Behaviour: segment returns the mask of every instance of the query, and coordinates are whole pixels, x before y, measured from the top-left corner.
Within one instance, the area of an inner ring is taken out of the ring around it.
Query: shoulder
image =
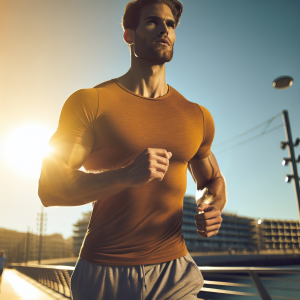
[[[169,85],[172,96],[176,96],[182,100],[183,102],[184,100],[185,105],[191,105],[189,106],[196,110],[198,106],[201,112],[202,110],[204,114],[209,113],[209,112],[206,108],[199,104],[191,101],[189,100],[174,88],[173,87]]]
[[[63,123],[62,119],[63,120],[78,120],[88,119],[90,122],[95,119],[98,113],[99,107],[99,102],[98,91],[92,87],[88,89],[81,89],[76,91],[70,95],[64,103],[61,110],[59,123]]]
[[[213,118],[209,110],[203,106],[199,104],[197,104],[202,113],[204,118],[211,119],[213,120]]]
[[[93,87],[97,89],[107,88],[111,88],[115,86],[116,84],[116,80],[114,79],[109,79],[111,80],[106,81],[95,86]]]
[[[87,89],[80,89],[71,94],[67,99],[64,104],[64,109],[72,109],[70,110],[81,108],[85,108],[89,110],[91,109],[93,110],[98,108],[98,93],[97,89],[93,88],[89,88]]]
[[[173,87],[169,85],[170,93],[171,91],[172,96],[176,96],[180,98],[185,101],[192,103],[192,102],[188,100],[179,92],[174,88]]]
[[[214,136],[215,126],[213,118],[209,110],[203,106],[199,104],[198,105],[200,110],[201,110],[203,118],[204,133],[208,133],[213,136]]]
[[[74,92],[69,96],[67,100],[72,99],[72,101],[84,101],[88,99],[95,99],[99,98],[97,96],[98,94],[97,89],[93,88],[89,88],[87,89],[80,89]]]
[[[170,88],[173,95],[177,95],[178,96],[183,100],[190,104],[191,105],[195,107],[199,107],[199,108],[202,113],[204,117],[212,118],[211,114],[208,109],[201,105],[197,103],[190,101],[186,98],[174,88],[173,87],[169,85]]]

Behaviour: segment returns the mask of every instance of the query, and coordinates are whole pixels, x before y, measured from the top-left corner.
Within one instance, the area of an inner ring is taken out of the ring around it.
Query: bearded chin
[[[136,43],[133,50],[135,56],[141,59],[153,62],[153,63],[162,64],[166,63],[171,61],[173,57],[173,47],[170,51],[165,49],[161,46],[154,47],[154,46],[150,47],[145,45],[144,43],[135,41],[137,42]]]

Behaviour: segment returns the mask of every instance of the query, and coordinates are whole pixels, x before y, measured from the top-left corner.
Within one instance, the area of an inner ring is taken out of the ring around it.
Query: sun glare
[[[47,299],[51,299],[53,298],[48,297],[40,290],[29,282],[23,277],[25,275],[18,275],[17,271],[9,269],[4,271],[4,279],[5,283],[8,283],[10,287],[16,295],[17,296],[15,298],[12,294],[11,296],[13,297],[8,299],[19,299],[30,300]]]
[[[45,155],[49,155],[51,151],[48,145],[48,142],[51,136],[52,132],[48,129],[40,125],[36,124],[27,124],[19,127],[12,131],[8,136],[4,144],[5,160],[10,168],[22,175],[28,177],[34,177],[39,176],[41,168],[42,159]]]

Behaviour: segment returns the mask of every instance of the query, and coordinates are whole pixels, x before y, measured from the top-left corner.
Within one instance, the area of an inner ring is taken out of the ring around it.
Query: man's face
[[[161,64],[172,60],[174,44],[176,39],[175,30],[175,21],[171,10],[166,4],[151,4],[142,9],[139,24],[135,32],[135,39],[133,51],[136,57],[156,63]]]

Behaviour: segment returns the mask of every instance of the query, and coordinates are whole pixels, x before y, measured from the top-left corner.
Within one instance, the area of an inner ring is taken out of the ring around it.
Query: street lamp
[[[290,183],[291,181],[294,177],[293,175],[286,175],[285,180],[285,182]]]
[[[300,161],[300,154],[296,160],[294,151],[294,147],[297,147],[300,143],[300,138],[295,139],[297,140],[293,144],[292,134],[289,120],[288,111],[284,109],[283,114],[283,118],[286,136],[286,142],[281,141],[280,144],[281,149],[284,150],[288,145],[289,158],[283,158],[282,165],[287,166],[290,162],[292,174],[285,177],[285,182],[290,183],[293,179],[297,203],[298,213],[300,219],[300,189],[299,180],[298,174],[297,165]],[[281,76],[273,80],[273,87],[277,89],[285,89],[292,86],[294,79],[290,76]]]
[[[283,114],[283,118],[286,136],[287,141],[285,142],[280,141],[280,147],[284,150],[287,146],[289,153],[289,157],[287,158],[283,158],[282,165],[286,167],[289,163],[290,164],[292,173],[291,175],[286,175],[285,180],[285,182],[290,183],[293,179],[295,192],[297,203],[298,213],[300,219],[300,190],[299,179],[298,174],[297,165],[300,161],[300,156],[299,154],[297,161],[295,156],[294,147],[296,147],[300,144],[300,140],[298,137],[295,142],[294,144],[293,141],[291,129],[289,120],[288,111],[284,109]]]
[[[280,144],[281,149],[284,150],[288,144],[288,142],[285,142],[281,141]]]
[[[291,86],[292,86],[294,80],[293,79],[291,76],[281,76],[277,78],[273,81],[273,87],[277,89],[285,89],[290,87]]]
[[[288,158],[283,158],[282,164],[283,166],[287,166],[288,164],[291,160]]]
[[[289,158],[283,158],[282,164],[283,166],[287,166],[290,161],[291,163],[291,159]],[[300,156],[299,154],[297,161],[296,159],[296,163],[299,163],[300,161]]]
[[[300,219],[300,187],[299,182],[300,178],[298,176],[297,163],[300,163],[300,154],[296,160],[294,151],[294,147],[297,147],[300,143],[300,138],[295,139],[297,140],[293,144],[292,134],[289,120],[288,111],[284,109],[283,114],[283,118],[286,136],[286,142],[281,141],[280,144],[281,149],[284,150],[288,145],[289,158],[283,158],[282,165],[287,166],[290,162],[292,174],[285,177],[285,182],[290,183],[293,179],[297,203],[298,213]],[[290,76],[286,75],[275,78],[273,82],[273,87],[277,89],[284,89],[288,88],[293,85],[294,79]]]
[[[290,183],[292,179],[295,179],[295,176],[293,175],[286,175],[285,180],[285,182]],[[299,180],[300,180],[299,176],[298,179]]]

